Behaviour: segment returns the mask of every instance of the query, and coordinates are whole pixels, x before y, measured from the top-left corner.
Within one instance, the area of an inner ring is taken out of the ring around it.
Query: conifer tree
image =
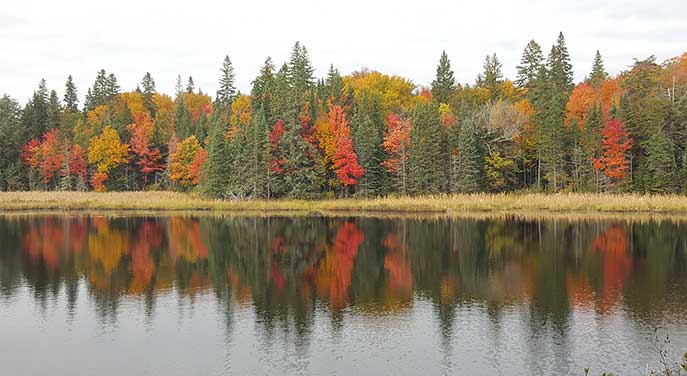
[[[452,71],[449,60],[445,51],[442,51],[439,63],[436,70],[436,75],[435,79],[432,83],[431,90],[432,88],[432,98],[436,100],[439,103],[449,103],[456,88],[453,69]]]
[[[489,91],[491,100],[497,99],[500,95],[503,82],[502,66],[495,53],[491,56],[487,55],[483,64],[484,72],[477,76],[476,86],[485,88]]]
[[[236,97],[235,76],[233,65],[228,55],[226,55],[221,68],[221,74],[219,82],[219,88],[216,95],[216,102],[220,108],[228,108]]]
[[[517,72],[516,80],[513,82],[520,88],[530,88],[535,82],[539,74],[541,68],[544,63],[544,57],[541,48],[537,42],[533,40],[531,40],[524,49],[520,64],[516,66]]]
[[[298,42],[296,42],[292,50],[290,60],[288,66],[288,79],[293,92],[292,97],[295,108],[300,108],[304,100],[305,93],[313,87],[313,75],[314,69],[312,66],[307,49]]]
[[[674,192],[676,187],[675,175],[676,171],[675,161],[671,153],[673,149],[672,142],[662,127],[657,127],[644,145],[646,154],[643,160],[645,167],[638,173],[646,176],[641,176],[640,179],[645,182],[645,190],[654,193],[665,193]]]
[[[369,113],[365,110],[364,106],[359,106],[351,121],[352,138],[359,163],[364,170],[364,174],[358,181],[356,194],[361,196],[372,197],[381,195],[384,191],[384,181],[385,171],[381,164],[385,157],[382,145],[383,141],[383,137],[381,128],[377,126]]]
[[[443,167],[442,163],[444,159],[441,154],[439,113],[437,104],[433,102],[428,104],[420,103],[416,106],[412,120],[413,124],[410,135],[409,178],[409,192],[415,194],[434,194],[439,193],[444,185],[444,180]]]
[[[208,137],[208,148],[207,146],[208,159],[204,168],[204,173],[205,177],[204,184],[204,191],[208,196],[216,198],[225,198],[228,191],[229,179],[232,173],[231,166],[231,160],[230,145],[226,138],[226,130],[225,123],[218,116],[214,116],[210,124],[210,131]]]
[[[481,148],[479,140],[476,115],[467,116],[467,120],[460,128],[458,147],[459,149],[456,178],[456,186],[452,189],[454,192],[467,193],[475,193],[483,190],[483,160]]]
[[[194,93],[195,87],[195,85],[192,76],[189,76],[187,83],[186,89],[186,93]]]
[[[271,100],[270,99],[274,83],[274,70],[275,68],[271,58],[268,57],[260,71],[259,76],[252,82],[251,99],[254,109],[263,109],[266,119],[270,119]]]
[[[605,70],[600,52],[597,49],[595,56],[593,65],[591,73],[585,81],[593,87],[598,88],[601,83],[608,78],[608,74]]]
[[[73,113],[78,112],[78,100],[77,89],[74,83],[71,75],[69,75],[66,82],[65,87],[65,93],[64,97],[65,109]]]

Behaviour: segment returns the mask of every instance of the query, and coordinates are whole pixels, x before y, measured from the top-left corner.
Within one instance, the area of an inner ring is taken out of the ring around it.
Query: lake
[[[56,214],[8,214],[0,216],[0,375],[294,375],[367,375],[458,374],[481,375],[583,375],[587,366],[595,376],[605,370],[624,375],[642,375],[659,364],[651,339],[670,335],[669,352],[675,361],[687,348],[687,221],[617,218],[544,219],[507,216],[490,218],[254,217],[240,216],[60,213]]]

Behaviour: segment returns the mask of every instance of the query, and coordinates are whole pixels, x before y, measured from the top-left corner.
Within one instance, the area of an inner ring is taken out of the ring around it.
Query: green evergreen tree
[[[296,42],[292,50],[290,60],[288,66],[288,81],[293,91],[292,96],[293,104],[298,110],[302,106],[306,92],[310,90],[313,86],[313,77],[314,69],[312,66],[307,49],[298,42]]]
[[[437,194],[445,186],[443,170],[440,139],[440,128],[438,106],[434,101],[428,104],[420,103],[416,106],[412,119],[412,127],[410,135],[409,169],[408,182],[410,194]]]
[[[232,175],[231,146],[226,137],[227,130],[224,122],[219,116],[215,116],[211,122],[207,149],[208,155],[208,159],[203,172],[205,177],[203,190],[207,196],[217,198],[226,198],[229,191],[229,181]]]
[[[195,87],[195,85],[192,76],[189,76],[187,83],[186,89],[186,93],[194,93]]]
[[[658,127],[652,134],[644,145],[646,155],[643,160],[644,166],[638,173],[640,179],[645,182],[645,190],[654,193],[667,193],[674,192],[676,188],[676,181],[675,177],[676,169],[675,161],[672,154],[673,146],[670,139],[662,127]]]
[[[221,74],[219,82],[219,89],[216,95],[216,101],[219,108],[229,108],[238,93],[235,86],[235,75],[232,63],[228,55],[226,55],[223,62],[221,70]]]
[[[275,68],[271,58],[268,57],[260,71],[259,76],[252,82],[251,99],[254,109],[263,109],[266,119],[270,119],[271,108],[270,99],[273,89],[275,77],[274,76],[274,70]]]
[[[283,151],[284,163],[284,172],[283,177],[285,193],[287,197],[296,198],[311,198],[317,196],[321,190],[325,180],[325,173],[323,165],[320,160],[321,156],[315,146],[305,140],[301,135],[302,128],[299,123],[292,122],[285,125],[285,132],[279,140],[279,149]]]
[[[436,71],[436,76],[431,86],[432,94],[432,98],[439,103],[450,103],[452,96],[455,91],[456,87],[453,70],[451,68],[449,59],[445,51],[442,52]]]
[[[495,53],[491,56],[487,55],[483,64],[484,72],[477,76],[476,86],[484,88],[489,91],[491,100],[496,100],[501,94],[501,90],[503,83],[502,65],[498,59]]]
[[[350,122],[353,144],[360,166],[365,170],[364,174],[358,181],[357,186],[356,195],[367,197],[379,196],[383,194],[384,188],[385,170],[381,164],[384,159],[383,138],[382,130],[377,126],[372,118],[365,108],[367,106],[359,106],[356,111]]]
[[[455,180],[456,185],[451,191],[463,193],[474,193],[483,191],[483,154],[481,149],[478,126],[477,114],[467,115],[465,123],[460,127],[458,146],[459,146],[456,176]]]
[[[595,56],[593,65],[592,70],[589,76],[585,80],[587,83],[596,88],[598,88],[601,83],[608,78],[608,74],[605,70],[602,58],[600,53],[597,49]]]
[[[65,92],[64,99],[65,109],[69,111],[74,113],[78,112],[78,100],[77,89],[74,83],[71,75],[69,75],[66,82],[65,87]]]
[[[515,83],[519,88],[530,88],[535,82],[544,63],[544,57],[541,48],[537,42],[533,40],[531,40],[524,49],[521,59],[520,64],[516,66],[517,72]]]

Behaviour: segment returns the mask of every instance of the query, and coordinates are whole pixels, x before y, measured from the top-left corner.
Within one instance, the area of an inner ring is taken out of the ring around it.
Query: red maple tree
[[[611,186],[616,186],[625,176],[629,169],[629,162],[626,155],[632,146],[632,141],[622,122],[616,119],[611,119],[606,124],[602,132],[603,139],[601,148],[602,152],[600,158],[593,160],[594,169],[601,170],[609,178]]]

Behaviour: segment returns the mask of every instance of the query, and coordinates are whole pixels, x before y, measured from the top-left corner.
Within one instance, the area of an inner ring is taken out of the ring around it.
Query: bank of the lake
[[[172,192],[110,192],[106,193],[84,192],[0,192],[0,210],[9,211],[50,210],[152,210],[167,211],[190,210],[268,212],[296,212],[315,213],[347,211],[352,212],[440,213],[445,214],[471,212],[529,212],[612,213],[664,213],[687,214],[687,195],[589,194],[570,193],[552,194],[528,193],[425,196],[419,197],[391,197],[368,199],[278,200],[211,200],[195,194]]]

